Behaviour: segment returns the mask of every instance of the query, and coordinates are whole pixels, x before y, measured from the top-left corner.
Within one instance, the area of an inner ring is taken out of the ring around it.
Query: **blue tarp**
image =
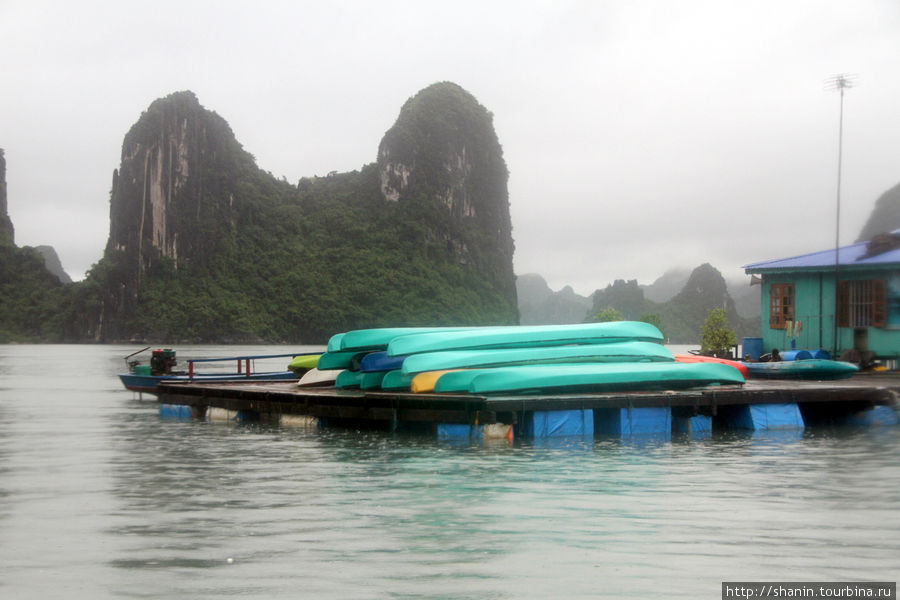
[[[771,404],[741,405],[729,407],[720,407],[720,415],[725,421],[729,428],[750,430],[803,429],[805,425],[797,403],[787,403],[785,404]]]
[[[654,435],[671,436],[672,422],[671,409],[667,407],[651,408],[597,409],[595,422],[597,431],[602,434],[627,436],[640,435]]]
[[[594,432],[593,411],[589,409],[578,409],[574,410],[542,411],[535,411],[525,418],[525,435],[537,438],[552,437],[569,437],[573,436],[584,437],[592,437]]]

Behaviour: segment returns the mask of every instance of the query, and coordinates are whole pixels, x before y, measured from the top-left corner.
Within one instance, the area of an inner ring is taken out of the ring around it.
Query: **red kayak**
[[[711,362],[729,365],[739,370],[746,379],[749,375],[748,370],[745,364],[739,361],[699,355],[689,354],[675,354],[674,357],[677,362],[688,363],[707,362]]]

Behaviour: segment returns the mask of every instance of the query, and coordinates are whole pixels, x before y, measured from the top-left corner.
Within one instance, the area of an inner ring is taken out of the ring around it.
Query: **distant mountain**
[[[651,284],[639,286],[644,290],[644,295],[646,299],[656,302],[664,302],[669,300],[681,291],[691,274],[691,269],[685,268],[674,268],[667,271]]]
[[[725,280],[717,269],[707,263],[696,268],[682,290],[668,302],[657,306],[656,310],[660,315],[668,338],[674,343],[698,343],[702,326],[710,310],[719,308],[724,309],[729,323],[739,339],[746,336],[758,335],[758,325],[754,327],[754,322],[743,319],[738,315],[734,301],[729,294]]]
[[[702,326],[710,310],[714,308],[724,308],[730,324],[739,338],[759,334],[759,318],[743,318],[738,315],[735,303],[728,291],[728,287],[720,272],[707,263],[692,271],[678,293],[662,303],[645,298],[645,287],[638,285],[636,280],[619,280],[594,293],[592,306],[589,312],[589,318],[608,308],[615,309],[626,320],[640,320],[652,315],[658,317],[662,325],[661,329],[670,343],[687,344],[698,343]],[[657,293],[675,284],[677,278],[673,270],[662,284],[654,288]]]
[[[856,241],[858,242],[870,240],[878,234],[890,232],[900,228],[900,183],[881,195],[876,202],[874,208]]]
[[[77,305],[71,286],[64,286],[57,275],[48,270],[45,257],[40,248],[25,247],[20,249],[15,245],[13,224],[8,215],[5,153],[0,148],[0,305],[3,309],[0,313],[0,343],[19,342],[56,342],[67,341],[62,336],[63,324],[66,319],[64,308]],[[58,265],[58,259],[52,248],[44,247],[49,249]]]
[[[62,283],[72,283],[71,277],[66,273],[54,248],[50,246],[42,245],[34,248],[42,255],[45,266],[49,272],[53,274]]]
[[[626,320],[639,320],[642,315],[646,314],[649,303],[645,300],[644,290],[638,284],[637,280],[624,280],[620,279],[609,285],[605,289],[595,291],[592,297],[592,305],[589,315],[589,319],[603,310],[609,308],[616,310]]]
[[[641,285],[646,299],[659,303],[669,301],[679,293],[687,283],[693,271],[685,268],[675,268],[667,271],[650,285]],[[744,318],[757,318],[760,314],[760,306],[761,288],[757,286],[750,286],[750,279],[746,278],[726,280],[726,285],[728,292],[734,301],[737,313]]]
[[[552,291],[544,278],[536,274],[525,274],[517,277],[516,284],[520,321],[521,325],[567,324],[584,322],[591,303],[590,298],[576,294],[571,286],[567,286],[557,292]]]

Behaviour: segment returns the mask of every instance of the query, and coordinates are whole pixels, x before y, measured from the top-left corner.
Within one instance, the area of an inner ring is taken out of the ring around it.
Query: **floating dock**
[[[332,387],[299,387],[293,382],[161,383],[158,393],[161,415],[176,418],[202,418],[242,421],[265,419],[285,424],[366,427],[396,431],[432,432],[447,438],[539,437],[612,435],[616,436],[689,434],[702,436],[721,429],[766,430],[802,430],[805,426],[850,424],[863,425],[897,425],[900,402],[900,373],[861,373],[849,379],[830,381],[749,380],[743,386],[712,386],[690,390],[542,395],[419,394],[400,392],[336,389]]]

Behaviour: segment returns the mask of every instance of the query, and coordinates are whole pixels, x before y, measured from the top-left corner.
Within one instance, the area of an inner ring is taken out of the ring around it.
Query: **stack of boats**
[[[460,328],[390,328],[358,330],[337,334],[330,339],[326,353],[319,358],[317,367],[300,378],[300,386],[328,384],[343,389],[485,394],[540,394],[686,388],[711,385],[741,385],[746,380],[737,363],[699,357],[677,357],[662,345],[663,337],[655,326],[642,322],[621,321],[617,322],[548,326],[519,326]]]

